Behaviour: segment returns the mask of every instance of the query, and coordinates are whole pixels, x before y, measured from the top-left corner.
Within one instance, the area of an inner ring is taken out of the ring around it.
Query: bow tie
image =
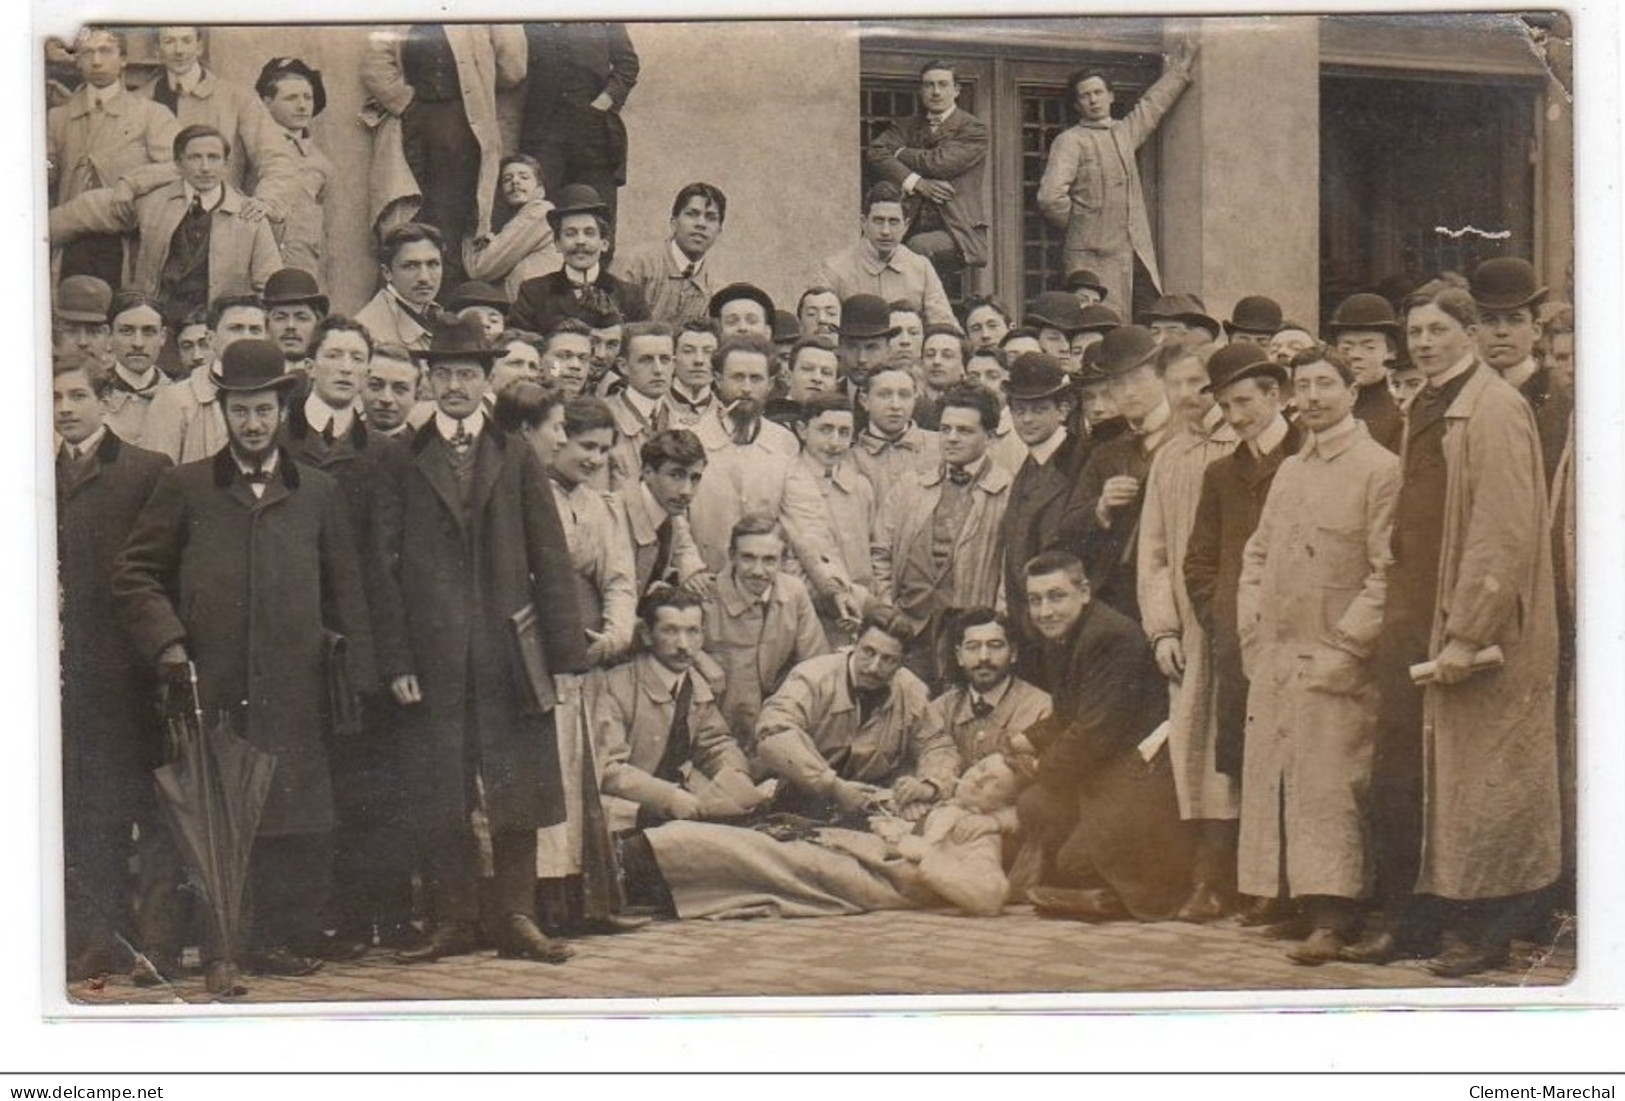
[[[272,471],[262,468],[252,472],[243,472],[243,480],[250,485],[268,486],[272,479]]]
[[[993,705],[983,698],[979,696],[973,696],[971,703],[973,716],[977,719],[983,719],[990,715],[993,710]]]
[[[973,473],[968,467],[949,465],[946,474],[948,481],[957,486],[966,486],[970,484],[973,478]]]

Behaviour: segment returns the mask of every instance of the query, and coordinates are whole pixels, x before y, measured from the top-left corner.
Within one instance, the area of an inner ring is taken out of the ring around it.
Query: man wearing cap
[[[265,62],[254,88],[274,123],[267,138],[270,147],[281,152],[261,173],[253,194],[270,207],[279,246],[285,265],[305,271],[321,281],[328,248],[324,203],[338,170],[316,142],[311,123],[325,110],[327,99],[322,73],[296,57],[277,56]]]
[[[128,92],[123,79],[127,60],[124,32],[91,26],[80,31],[72,54],[83,83],[65,102],[47,111],[47,167],[52,206],[65,203],[88,191],[114,186],[128,171],[147,165],[170,163],[172,138],[178,128],[174,115],[163,107]],[[124,238],[117,232],[92,234],[64,247],[59,260],[58,273],[61,278],[79,275],[96,277],[110,286],[121,283],[124,269]]]
[[[732,336],[753,335],[772,341],[774,320],[776,309],[771,297],[760,288],[748,283],[733,283],[722,288],[711,297],[707,307],[708,315],[717,329],[720,339]]]
[[[1094,270],[1087,268],[1074,268],[1068,272],[1063,288],[1072,293],[1082,308],[1103,303],[1109,294],[1109,289]]]
[[[1230,318],[1224,322],[1224,331],[1229,343],[1252,343],[1264,348],[1282,324],[1282,311],[1278,302],[1264,295],[1249,295],[1238,300],[1232,310]]]
[[[1246,543],[1255,530],[1271,484],[1283,458],[1298,451],[1302,431],[1282,414],[1288,372],[1261,351],[1240,343],[1234,352],[1216,353],[1209,361],[1209,388],[1239,442],[1233,451],[1210,462],[1202,473],[1201,487],[1182,568],[1189,607],[1205,636],[1205,659],[1192,648],[1182,650],[1187,661],[1206,661],[1213,692],[1212,767],[1238,786],[1241,778],[1248,684],[1242,665],[1235,601]],[[1227,873],[1218,884],[1234,886],[1236,836],[1233,815],[1225,838],[1214,825],[1206,839],[1198,838],[1198,857],[1202,863],[1217,858],[1220,843],[1228,846],[1223,858]],[[1244,924],[1259,924],[1278,917],[1272,900],[1263,900],[1243,918]]]
[[[589,310],[615,306],[624,322],[646,320],[651,316],[642,291],[636,284],[615,277],[603,263],[613,241],[608,207],[591,186],[571,183],[557,193],[555,207],[546,215],[565,265],[560,270],[526,280],[519,288],[508,317],[510,327],[546,334],[561,317],[581,318]]]
[[[1073,294],[1063,291],[1047,291],[1037,296],[1028,306],[1022,320],[1023,327],[1037,331],[1041,350],[1065,364],[1070,358],[1070,341],[1072,334],[1081,330],[1084,324],[1083,308]]]
[[[307,271],[291,267],[278,270],[267,280],[262,297],[266,310],[267,337],[281,348],[289,371],[301,371],[308,367],[309,346],[317,325],[329,313],[329,300],[319,289],[314,276]]]
[[[676,327],[686,321],[706,319],[711,296],[724,284],[714,275],[715,264],[707,261],[723,230],[727,204],[726,195],[714,185],[697,181],[681,188],[671,207],[670,236],[662,243],[615,256],[615,275],[640,289],[654,319]]]
[[[1121,319],[1111,307],[1100,304],[1083,306],[1077,321],[1077,328],[1070,334],[1068,344],[1070,359],[1069,373],[1080,379],[1085,372],[1085,357],[1089,348],[1103,339],[1105,334],[1121,324]]]
[[[895,121],[868,146],[867,163],[878,176],[902,188],[909,227],[903,244],[930,261],[940,276],[954,275],[966,268],[983,267],[988,261],[987,223],[982,202],[983,167],[991,144],[986,123],[957,107],[960,87],[953,63],[936,58],[922,66],[919,76],[919,113]]]
[[[875,295],[862,294],[851,296],[840,303],[837,331],[840,347],[848,354],[851,368],[846,379],[850,394],[855,398],[864,387],[870,374],[890,364],[892,360],[891,340],[899,332],[892,322],[892,315],[889,303]]]
[[[178,463],[187,463],[213,455],[227,443],[227,428],[218,399],[219,358],[231,344],[244,339],[264,340],[266,333],[265,307],[255,295],[238,295],[216,299],[208,309],[212,356],[183,379],[153,395],[143,427],[143,447],[165,454]]]
[[[381,238],[376,251],[382,286],[354,316],[368,331],[375,345],[398,345],[414,350],[427,349],[435,329],[445,322],[444,314],[436,301],[442,286],[445,268],[444,244],[440,231],[430,224],[410,222],[393,227]]]
[[[495,877],[489,927],[502,954],[557,963],[567,954],[535,926],[537,830],[564,820],[563,792],[553,720],[554,676],[586,669],[586,635],[579,616],[571,558],[549,483],[534,450],[490,424],[482,403],[495,353],[476,324],[460,322],[441,331],[419,356],[426,364],[437,411],[409,442],[411,456],[380,519],[378,545],[395,592],[377,611],[381,671],[403,713],[402,739],[408,796],[413,806],[433,921],[427,944],[397,953],[402,962],[424,962],[472,952],[478,943],[480,858],[470,816],[481,811],[489,825]]]
[[[1201,298],[1191,294],[1168,294],[1159,297],[1141,317],[1141,321],[1152,333],[1159,345],[1178,343],[1195,348],[1218,341],[1221,324],[1206,313]]]
[[[248,964],[265,974],[305,975],[320,965],[306,955],[318,941],[331,882],[334,809],[327,746],[345,733],[331,728],[328,635],[346,638],[350,684],[365,692],[376,682],[362,572],[341,487],[326,474],[299,464],[277,441],[297,379],[284,372],[281,350],[264,339],[246,339],[224,349],[217,381],[229,443],[213,456],[163,474],[119,556],[112,583],[117,610],[137,648],[167,682],[186,681],[188,663],[195,663],[199,701],[204,716],[225,715],[233,732],[277,759],[249,862]],[[204,944],[210,992],[231,993],[237,984],[224,963],[227,945]]]
[[[166,339],[166,330],[158,302],[149,295],[127,291],[114,296],[108,311],[112,324],[111,345],[112,369],[109,373],[109,387],[105,400],[105,424],[127,443],[142,446],[148,413],[156,397],[173,383],[157,368],[157,359]]]
[[[52,346],[54,355],[69,355],[79,359],[88,359],[105,366],[111,355],[109,311],[114,293],[105,281],[91,275],[72,275],[63,279],[54,295],[52,313]]]
[[[1535,359],[1534,348],[1542,333],[1536,312],[1547,297],[1547,288],[1539,285],[1532,264],[1520,258],[1498,258],[1480,263],[1471,276],[1471,291],[1481,316],[1477,337],[1479,353],[1484,362],[1520,391],[1534,412],[1548,488],[1561,458],[1573,405],[1571,396],[1553,382],[1549,371]]]
[[[1051,147],[1036,197],[1039,208],[1052,225],[1064,231],[1066,270],[1086,267],[1100,273],[1109,292],[1105,297],[1129,317],[1160,289],[1161,282],[1135,154],[1188,85],[1197,45],[1189,39],[1180,42],[1174,55],[1165,59],[1164,73],[1141,97],[1125,119],[1114,120],[1110,114],[1115,97],[1106,75],[1087,71],[1076,73],[1067,83],[1078,114],[1078,123],[1057,136]]]
[[[1340,303],[1327,327],[1328,334],[1337,349],[1349,362],[1355,373],[1358,390],[1354,415],[1365,423],[1373,439],[1397,455],[1401,451],[1404,428],[1403,415],[1388,385],[1389,372],[1400,369],[1405,359],[1401,344],[1399,325],[1389,302],[1379,295],[1363,293],[1351,296]]]
[[[1101,343],[1101,369],[1108,392],[1129,430],[1092,448],[1062,516],[1062,545],[1086,562],[1094,597],[1138,621],[1136,572],[1145,483],[1155,454],[1171,437],[1175,424],[1161,375],[1168,364],[1184,357],[1184,347],[1159,348],[1150,330],[1140,326],[1124,326],[1110,332]]]
[[[1218,349],[1205,365],[1192,350],[1165,367],[1162,378],[1177,424],[1150,466],[1141,520],[1136,581],[1142,628],[1151,642],[1158,666],[1168,683],[1170,706],[1169,750],[1182,819],[1189,824],[1196,845],[1191,894],[1175,917],[1200,923],[1219,919],[1233,909],[1236,821],[1239,812],[1237,780],[1216,767],[1216,698],[1208,635],[1194,609],[1183,569],[1207,466],[1232,452],[1238,440],[1212,396],[1209,380],[1268,361],[1262,346],[1245,341]]]
[[[896,184],[884,180],[871,187],[863,199],[859,242],[822,260],[815,269],[808,285],[832,287],[843,300],[858,294],[874,294],[887,302],[904,299],[922,310],[926,322],[958,325],[938,274],[931,262],[902,243],[908,228],[903,192]]]

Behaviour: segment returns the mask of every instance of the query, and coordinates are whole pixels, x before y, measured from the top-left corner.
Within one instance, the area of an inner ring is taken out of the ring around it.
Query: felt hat
[[[412,350],[413,358],[432,363],[437,360],[460,359],[477,361],[488,367],[503,351],[492,347],[486,337],[483,326],[476,318],[456,319],[441,327],[433,334],[429,348]]]
[[[293,268],[282,268],[272,273],[266,282],[262,295],[262,301],[267,308],[298,304],[310,304],[320,313],[324,315],[329,312],[330,304],[328,297],[322,293],[313,275],[303,269]]]
[[[279,346],[271,341],[260,339],[242,339],[234,342],[227,347],[211,370],[212,381],[221,392],[240,393],[291,388],[301,384],[301,376],[285,371],[285,358]]]
[[[1100,349],[1100,374],[1106,378],[1120,376],[1152,361],[1158,353],[1159,349],[1155,336],[1148,328],[1136,325],[1119,326],[1109,332],[1096,344]]]
[[[1210,382],[1202,388],[1203,392],[1215,393],[1234,382],[1253,377],[1271,377],[1284,386],[1289,376],[1286,368],[1274,362],[1263,347],[1249,342],[1236,342],[1217,349],[1209,359],[1207,366]]]
[[[1146,324],[1154,320],[1177,321],[1206,329],[1216,337],[1223,329],[1220,323],[1205,312],[1205,307],[1198,296],[1187,294],[1171,294],[1159,297],[1140,320]]]
[[[1344,299],[1337,307],[1327,326],[1327,332],[1334,340],[1341,332],[1352,331],[1384,332],[1398,337],[1400,326],[1391,303],[1381,295],[1370,293],[1359,293]]]
[[[1083,308],[1072,293],[1065,291],[1050,291],[1039,294],[1027,307],[1023,316],[1023,323],[1029,327],[1057,329],[1068,335],[1081,330]]]
[[[1098,303],[1082,307],[1079,316],[1080,323],[1075,331],[1080,332],[1087,331],[1105,333],[1119,326],[1123,323],[1117,311],[1106,305]]]
[[[1074,291],[1078,289],[1090,289],[1096,292],[1101,299],[1108,298],[1108,290],[1099,276],[1095,271],[1085,268],[1077,268],[1068,272],[1065,281],[1064,286],[1067,291]]]
[[[1006,398],[1012,400],[1036,400],[1058,396],[1070,390],[1072,383],[1057,358],[1042,352],[1028,352],[1019,356],[1011,366],[1005,385]]]
[[[446,308],[454,312],[472,306],[483,306],[492,308],[504,313],[509,309],[511,303],[503,291],[489,283],[475,280],[465,282],[457,286],[447,298]]]
[[[708,305],[708,315],[714,319],[719,318],[723,307],[729,302],[741,299],[748,299],[757,303],[762,307],[765,316],[771,324],[776,312],[775,304],[769,295],[759,287],[748,283],[733,283],[724,287],[712,296]]]
[[[889,338],[898,332],[898,328],[890,324],[891,311],[886,301],[877,295],[857,294],[842,301],[839,336],[858,339],[867,339],[880,337]]]
[[[1105,383],[1109,377],[1102,371],[1102,357],[1104,340],[1090,343],[1083,351],[1079,370],[1074,379],[1075,385],[1084,386]]]
[[[772,342],[777,343],[788,343],[799,339],[801,335],[800,323],[796,316],[788,311],[780,309],[775,309],[772,314]]]
[[[1250,295],[1239,299],[1232,310],[1231,317],[1223,324],[1226,335],[1241,332],[1272,335],[1280,328],[1282,321],[1282,308],[1274,299],[1260,295]]]
[[[1480,307],[1501,310],[1528,307],[1532,309],[1545,299],[1548,289],[1539,285],[1534,268],[1529,262],[1520,258],[1495,258],[1479,264],[1472,274],[1469,282],[1472,298]]]
[[[562,217],[572,214],[595,213],[608,219],[610,211],[595,188],[585,184],[569,184],[562,187],[555,199],[555,206],[544,215],[556,235]]]
[[[111,288],[106,282],[96,277],[87,275],[73,275],[62,279],[58,287],[53,312],[55,319],[68,322],[95,324],[106,324],[110,321],[108,314],[113,295]]]
[[[273,57],[263,66],[254,86],[257,95],[264,99],[275,95],[277,80],[284,76],[296,76],[304,78],[310,85],[313,96],[313,117],[318,116],[324,111],[327,101],[324,82],[319,70],[314,69],[301,59],[294,57]]]

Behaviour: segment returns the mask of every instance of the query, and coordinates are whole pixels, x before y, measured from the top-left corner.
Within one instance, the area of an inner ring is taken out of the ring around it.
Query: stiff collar
[[[465,418],[459,420],[451,417],[437,408],[433,419],[436,429],[444,440],[449,442],[457,432],[459,425],[477,442],[485,425],[486,417],[483,408],[477,408]]]
[[[105,424],[98,426],[94,432],[84,440],[77,444],[70,444],[59,435],[55,435],[56,449],[58,453],[64,448],[68,448],[72,458],[76,460],[82,459],[97,452],[104,439],[108,434]]]
[[[596,286],[602,274],[602,268],[601,263],[595,263],[585,275],[567,265],[560,269],[567,282],[573,287],[581,287]]]
[[[1034,462],[1041,466],[1047,464],[1068,438],[1068,430],[1063,424],[1049,438],[1037,445],[1029,447],[1029,453]]]
[[[320,434],[331,425],[333,437],[345,435],[352,426],[355,416],[355,411],[353,406],[342,409],[335,409],[312,392],[306,399],[303,405],[303,412],[306,424],[314,432]]]
[[[1278,413],[1258,437],[1247,445],[1253,454],[1258,457],[1273,453],[1286,439],[1289,428],[1288,423],[1282,414]]]
[[[226,197],[226,188],[224,183],[218,184],[212,189],[206,192],[200,192],[189,183],[182,181],[183,195],[188,207],[192,205],[194,199],[200,201],[205,212],[211,213],[220,208]]]
[[[700,273],[708,256],[703,254],[697,259],[690,259],[677,244],[673,237],[668,242],[667,252],[672,265],[672,278],[684,278],[689,274],[688,269],[692,266],[693,270],[691,275],[696,276]]]
[[[1441,389],[1458,377],[1470,370],[1477,361],[1477,355],[1474,351],[1467,354],[1445,371],[1428,379],[1426,383],[1426,388],[1435,389]]]
[[[138,375],[132,372],[121,362],[115,362],[114,373],[126,386],[131,393],[138,395],[149,395],[149,392],[155,390],[164,377],[156,366],[150,366],[144,374]]]

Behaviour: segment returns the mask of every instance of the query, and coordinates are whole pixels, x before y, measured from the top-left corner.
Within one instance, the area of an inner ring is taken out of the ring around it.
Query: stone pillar
[[[1318,314],[1319,236],[1319,19],[1309,16],[1167,20],[1165,32],[1170,50],[1177,35],[1195,33],[1201,45],[1193,84],[1161,123],[1161,189],[1155,219],[1165,291],[1199,293],[1214,317],[1226,319],[1236,299],[1255,292],[1279,299],[1288,318],[1313,326]]]

